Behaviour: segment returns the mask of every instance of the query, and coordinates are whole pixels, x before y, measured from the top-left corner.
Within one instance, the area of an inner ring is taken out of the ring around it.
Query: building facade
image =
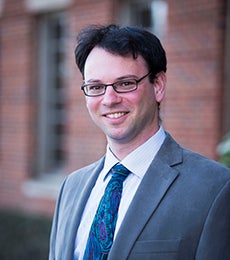
[[[159,0],[42,0],[0,0],[0,207],[9,207],[39,214],[52,215],[56,197],[62,181],[67,174],[98,159],[104,154],[106,143],[104,136],[91,121],[85,107],[84,96],[80,89],[82,78],[75,64],[74,55],[76,36],[80,29],[91,24],[103,24],[114,23],[136,25],[141,25],[154,32],[161,40],[167,52],[168,64],[168,79],[166,97],[161,107],[161,117],[164,126],[180,144],[211,158],[218,159],[217,146],[224,134],[230,130],[230,78],[229,74],[230,46],[230,0],[189,0],[185,1]]]

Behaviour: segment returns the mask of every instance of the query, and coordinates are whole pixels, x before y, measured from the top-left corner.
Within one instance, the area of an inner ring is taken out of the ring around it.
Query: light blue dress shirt
[[[161,126],[156,134],[155,134],[143,144],[137,148],[127,156],[120,162],[128,169],[132,172],[126,179],[123,184],[123,191],[118,213],[118,217],[115,230],[114,239],[116,239],[116,235],[124,218],[126,213],[139,185],[156,154],[159,150],[166,136],[165,132],[162,126]],[[92,190],[83,213],[81,222],[78,229],[76,237],[75,244],[74,259],[82,259],[84,254],[85,248],[87,241],[90,228],[95,214],[102,196],[103,196],[105,188],[111,176],[108,176],[108,173],[115,164],[119,162],[110,149],[108,145],[103,169],[99,176],[93,189]]]

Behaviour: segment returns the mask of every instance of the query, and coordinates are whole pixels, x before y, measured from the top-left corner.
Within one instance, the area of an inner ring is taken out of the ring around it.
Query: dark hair
[[[87,57],[94,47],[98,46],[106,50],[111,53],[122,56],[132,55],[135,60],[140,54],[144,59],[148,67],[148,70],[152,72],[152,80],[158,72],[162,71],[166,72],[167,66],[166,54],[159,40],[155,35],[144,29],[140,27],[132,26],[119,26],[111,24],[107,26],[101,26],[93,25],[87,28],[82,30],[79,34],[77,38],[78,44],[75,50],[75,55],[76,63],[84,78],[84,68]]]

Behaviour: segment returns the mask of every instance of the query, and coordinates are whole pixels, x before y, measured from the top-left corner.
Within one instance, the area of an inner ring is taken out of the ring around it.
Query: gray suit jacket
[[[175,259],[188,260],[192,259],[203,260],[225,260],[230,259],[230,171],[219,164],[181,147],[168,135],[166,139],[146,173],[129,208],[109,254],[109,260],[140,259],[159,259],[170,260]],[[104,158],[69,175],[63,183],[57,203],[53,221],[50,243],[50,260],[68,260],[73,259],[74,243],[78,226],[87,200],[104,163]]]

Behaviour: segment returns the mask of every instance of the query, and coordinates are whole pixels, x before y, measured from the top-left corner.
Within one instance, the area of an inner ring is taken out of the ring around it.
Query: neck
[[[150,138],[159,130],[159,125],[157,128],[153,129],[154,130],[147,135],[141,137],[135,138],[132,139],[134,140],[131,140],[124,142],[107,138],[110,150],[119,161],[123,160],[123,159],[137,148],[147,141]]]

